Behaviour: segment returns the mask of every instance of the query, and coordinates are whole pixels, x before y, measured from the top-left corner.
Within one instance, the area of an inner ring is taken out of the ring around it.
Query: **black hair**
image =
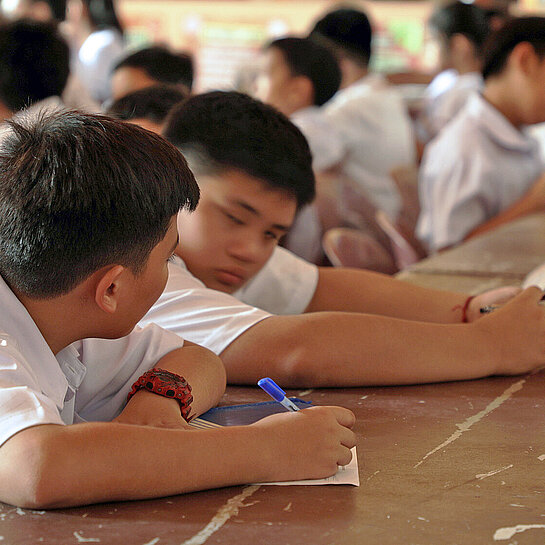
[[[87,8],[91,25],[98,30],[109,29],[116,29],[123,35],[123,27],[118,17],[116,12],[114,0],[82,0],[83,4]]]
[[[285,116],[273,108],[242,93],[215,91],[191,97],[175,107],[168,116],[164,133],[165,137],[182,151],[196,174],[214,174],[230,168],[237,169],[263,181],[271,187],[285,191],[296,199],[299,208],[314,199],[315,185],[311,154],[306,139],[297,127]]]
[[[148,76],[161,83],[174,84],[182,84],[190,91],[193,84],[194,71],[192,55],[185,53],[176,53],[171,51],[165,47],[159,46],[153,46],[141,49],[129,55],[118,62],[113,69],[114,72],[120,68],[124,67],[137,68],[144,70]]]
[[[465,36],[475,47],[478,56],[482,53],[482,47],[490,31],[489,22],[489,18],[485,10],[473,4],[468,4],[458,1],[436,9],[430,18],[429,25],[447,40],[458,34]]]
[[[519,43],[526,42],[532,45],[537,55],[541,58],[545,58],[545,17],[532,16],[528,17],[513,18],[505,23],[499,30],[493,33],[485,44],[484,55],[484,61],[482,73],[485,80],[492,76],[500,74],[504,70],[508,58],[513,50]]]
[[[0,99],[11,111],[15,112],[43,99],[53,96],[61,96],[69,76],[69,50],[68,46],[54,25],[46,23],[24,20],[12,22],[0,25]]]
[[[153,247],[165,237],[171,219],[181,208],[194,209],[199,199],[198,186],[183,157],[176,148],[157,135],[140,127],[104,116],[71,111],[59,111],[32,116],[28,115],[8,123],[0,138],[0,273],[9,285],[32,298],[49,298],[67,293],[94,272],[105,266],[117,264],[129,267],[136,275],[142,271]]]
[[[293,37],[288,37],[275,40],[268,44],[267,49],[275,48],[280,51],[293,76],[305,76],[312,82],[314,93],[314,104],[320,106],[327,102],[338,90],[341,82],[341,72],[335,56],[325,47],[309,39]]]
[[[316,22],[309,36],[310,38],[320,42],[347,56],[365,68],[369,63],[372,51],[372,28],[369,19],[365,13],[359,10],[351,8],[340,8],[330,12]]]
[[[107,114],[122,120],[143,119],[147,119],[157,123],[162,123],[166,118],[170,110],[178,103],[188,97],[188,93],[183,91],[178,86],[164,85],[153,85],[130,93],[113,102],[106,110]]]

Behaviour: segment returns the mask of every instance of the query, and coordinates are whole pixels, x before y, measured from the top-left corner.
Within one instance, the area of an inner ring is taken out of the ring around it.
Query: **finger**
[[[337,465],[341,466],[345,466],[349,464],[351,462],[352,458],[352,453],[350,449],[346,447],[342,447],[342,449],[339,454],[337,461]]]
[[[352,428],[355,422],[355,416],[353,412],[348,409],[342,407],[334,406],[330,406],[326,408],[331,411],[334,415],[338,423],[343,426],[347,428]]]
[[[349,448],[356,446],[356,434],[352,431],[347,428],[343,428],[343,432],[341,435],[340,441],[343,446]]]
[[[514,299],[517,301],[526,301],[530,302],[533,301],[538,302],[544,297],[544,293],[539,287],[535,286],[530,286],[524,290]]]

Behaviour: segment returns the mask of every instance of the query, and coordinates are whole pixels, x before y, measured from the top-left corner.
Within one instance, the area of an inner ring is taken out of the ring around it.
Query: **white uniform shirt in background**
[[[542,173],[544,166],[537,142],[523,132],[519,131],[496,109],[477,93],[471,97],[462,112],[427,146],[420,169],[419,188],[421,211],[417,227],[417,236],[433,251],[458,243],[477,226],[496,215],[519,199]]]
[[[235,297],[248,304],[264,309],[273,314],[289,315],[303,313],[311,302],[317,287],[319,274],[318,267],[296,256],[284,248],[277,247],[269,260],[260,272],[249,282],[235,293]]]
[[[173,350],[183,346],[183,339],[154,325],[144,329],[138,328],[128,336],[115,340],[87,339],[70,345],[54,356],[38,328],[25,308],[0,277],[0,299],[2,306],[0,317],[0,445],[16,433],[29,427],[41,424],[67,424],[84,421],[109,421],[116,417],[125,405],[128,392],[140,375],[155,365],[158,359]]]
[[[428,141],[434,138],[464,107],[469,98],[474,94],[481,92],[484,86],[484,81],[481,74],[477,72],[463,74],[458,76],[450,87],[450,88],[436,97],[431,105],[426,119],[428,132],[426,141]]]
[[[299,258],[283,248],[277,248],[264,268],[245,286],[232,295],[208,288],[188,271],[183,261],[177,257],[169,265],[169,279],[163,294],[142,320],[139,325],[145,325],[153,322],[181,336],[189,341],[199,344],[219,354],[239,336],[252,326],[274,314],[296,314],[304,312],[313,297],[318,282],[318,268]]]
[[[111,97],[110,77],[112,68],[124,53],[124,44],[123,37],[117,29],[104,29],[92,33],[84,42],[73,57],[71,71],[78,79],[89,94],[92,100],[100,104]]]
[[[416,153],[413,129],[402,95],[381,76],[374,74],[370,74],[339,92],[323,107],[328,120],[334,127],[341,138],[343,146],[347,153],[342,164],[343,173],[359,185],[371,202],[378,208],[383,209],[391,218],[396,218],[400,205],[400,198],[396,187],[389,173],[395,167],[414,164]]]

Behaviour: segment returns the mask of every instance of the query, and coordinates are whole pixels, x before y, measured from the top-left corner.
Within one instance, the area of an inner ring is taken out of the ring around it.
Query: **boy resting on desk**
[[[351,459],[353,413],[344,409],[322,407],[267,418],[252,426],[196,431],[188,429],[186,421],[216,404],[225,390],[225,371],[219,359],[206,349],[185,342],[178,336],[154,326],[132,329],[163,290],[168,276],[167,263],[177,245],[176,212],[195,208],[200,192],[182,155],[164,139],[139,127],[104,117],[68,111],[10,124],[0,136],[0,368],[0,501],[27,507],[57,507],[116,500],[148,498],[213,487],[259,481],[326,477]]]
[[[478,320],[480,307],[504,296],[512,297],[514,290],[490,292],[470,299],[466,295],[420,288],[383,275],[361,270],[318,268],[276,246],[290,226],[297,209],[313,199],[314,183],[310,153],[303,135],[287,118],[269,106],[236,92],[214,92],[190,98],[172,111],[165,130],[166,137],[187,155],[201,188],[201,201],[194,214],[179,213],[180,243],[177,252],[182,259],[171,264],[171,275],[165,291],[143,321],[155,322],[220,354],[227,369],[227,380],[232,383],[252,384],[266,374],[286,386],[355,386],[381,384],[403,384],[476,378],[494,374],[518,374],[545,364],[545,310],[537,304],[542,292],[531,288],[498,311]]]

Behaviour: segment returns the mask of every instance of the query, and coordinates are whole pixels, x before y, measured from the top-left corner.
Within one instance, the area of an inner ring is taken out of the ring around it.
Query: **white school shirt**
[[[296,314],[304,312],[313,297],[318,279],[318,268],[308,263],[282,248],[277,248],[268,263],[252,281],[232,295],[208,288],[188,271],[184,262],[177,256],[169,265],[169,278],[163,294],[142,320],[139,325],[145,325],[153,322],[191,341],[207,348],[218,355],[239,336],[255,324],[269,317],[272,313],[283,314]]]
[[[432,139],[462,110],[469,99],[472,95],[481,92],[484,86],[484,81],[480,72],[472,72],[470,73],[462,74],[457,77],[449,89],[437,96],[430,107],[426,121],[427,131],[427,141]]]
[[[71,71],[78,79],[89,94],[92,100],[100,104],[111,97],[110,75],[114,66],[124,53],[124,42],[122,34],[116,29],[105,29],[91,33],[73,57]]]
[[[460,242],[474,228],[507,208],[524,194],[544,170],[544,164],[536,141],[525,133],[518,130],[495,108],[477,93],[471,97],[463,110],[427,147],[423,158],[419,179],[419,191],[421,211],[417,226],[417,236],[433,251]]]
[[[128,392],[140,375],[154,366],[158,359],[174,349],[183,346],[183,339],[154,325],[145,329],[138,328],[128,336],[115,340],[87,339],[73,344],[54,355],[26,309],[0,276],[0,298],[2,309],[0,316],[0,445],[16,433],[29,427],[42,424],[68,424],[85,421],[109,421],[116,417],[125,405]]]
[[[341,162],[345,154],[345,152],[341,137],[324,113],[323,107],[314,106],[310,106],[294,112],[289,119],[299,128],[307,140],[312,154],[312,164],[315,172],[320,172],[336,166]]]
[[[412,125],[402,95],[381,76],[376,74],[370,74],[344,89],[339,90],[331,100],[323,106],[325,115],[341,137],[346,154],[342,164],[343,173],[359,185],[372,203],[393,218],[397,217],[400,206],[400,198],[396,187],[389,173],[395,167],[414,164],[416,157],[416,150]]]

